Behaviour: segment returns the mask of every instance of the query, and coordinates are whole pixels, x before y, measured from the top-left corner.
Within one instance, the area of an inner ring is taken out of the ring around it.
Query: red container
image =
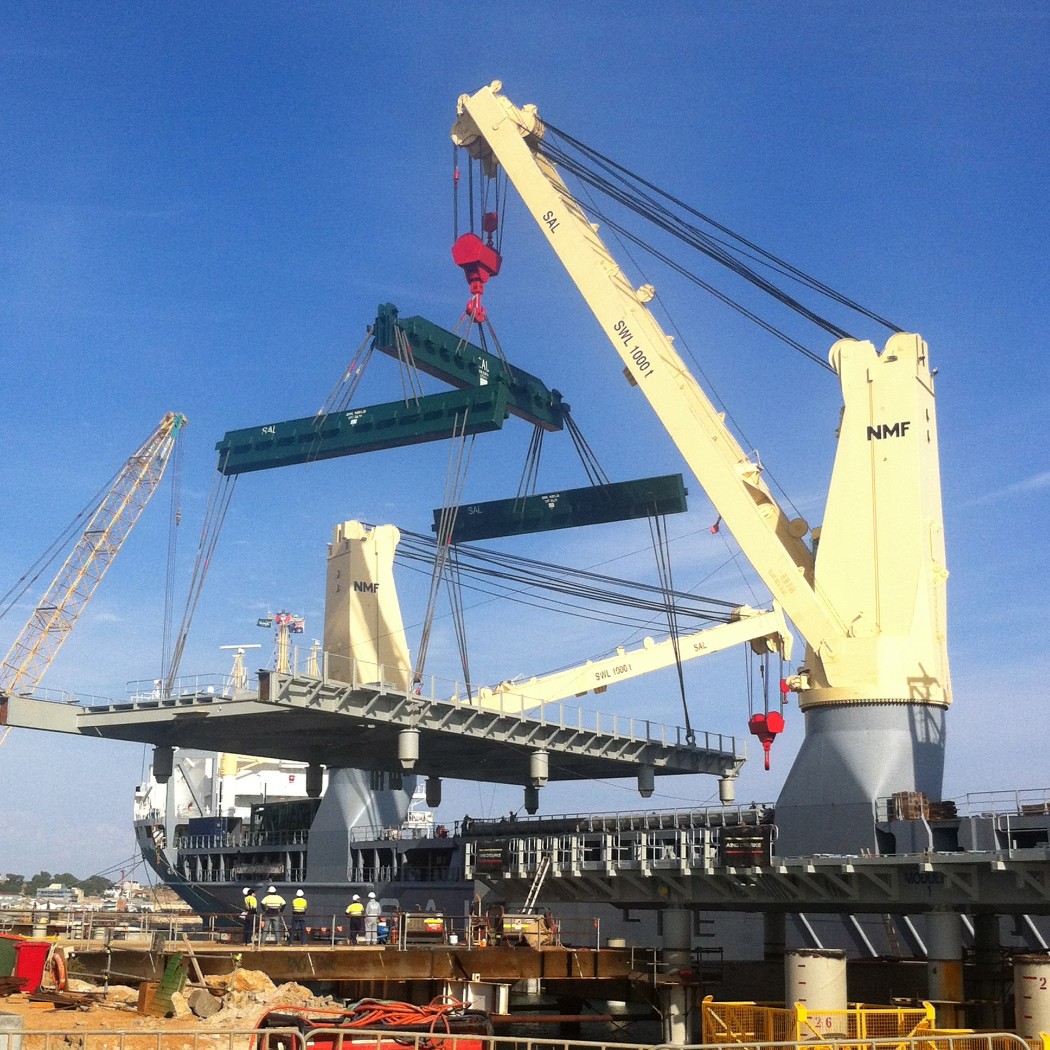
[[[16,946],[16,958],[14,976],[22,978],[22,992],[26,994],[33,994],[39,989],[50,952],[52,948],[51,942],[43,941],[28,941],[20,941]]]

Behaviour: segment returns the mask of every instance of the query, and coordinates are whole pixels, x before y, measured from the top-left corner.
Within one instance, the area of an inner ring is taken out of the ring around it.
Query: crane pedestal
[[[853,854],[877,852],[874,825],[877,818],[876,801],[902,791],[924,792],[931,801],[941,798],[945,743],[945,707],[922,703],[853,702],[814,706],[805,711],[805,737],[776,804],[777,850],[779,856],[804,856],[818,853]]]

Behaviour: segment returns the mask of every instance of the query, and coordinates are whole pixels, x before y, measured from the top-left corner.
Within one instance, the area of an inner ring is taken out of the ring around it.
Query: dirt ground
[[[78,998],[89,998],[92,1002],[75,1008],[65,1008],[46,1002],[38,1002],[23,994],[0,997],[0,1013],[21,1016],[23,1032],[53,1032],[66,1033],[57,1044],[52,1040],[48,1045],[79,1050],[100,1050],[117,1047],[118,1042],[77,1037],[97,1032],[128,1034],[153,1032],[210,1034],[213,1038],[204,1041],[210,1046],[227,1045],[228,1039],[214,1039],[219,1033],[250,1032],[266,1009],[280,1005],[324,1007],[332,1005],[330,999],[314,997],[309,990],[298,984],[276,985],[260,971],[240,970],[229,977],[209,981],[209,990],[220,1006],[210,1017],[199,1017],[190,1008],[187,998],[192,988],[174,996],[175,1016],[163,1017],[142,1014],[137,1011],[138,989],[122,986],[112,986],[104,992],[82,981],[71,980],[68,991]],[[179,1050],[190,1050],[197,1040],[190,1036],[170,1043]],[[24,1037],[22,1047],[32,1050],[43,1043]],[[247,1039],[233,1041],[232,1046],[247,1046]],[[124,1046],[133,1047],[138,1041],[130,1040]],[[157,1047],[156,1041],[150,1041],[148,1046]]]

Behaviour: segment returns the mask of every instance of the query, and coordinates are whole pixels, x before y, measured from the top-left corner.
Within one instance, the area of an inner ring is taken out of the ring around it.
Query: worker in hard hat
[[[374,892],[369,892],[367,901],[364,908],[364,919],[365,941],[366,945],[375,945],[379,942],[377,938],[378,926],[378,919],[382,909],[381,905]]]
[[[282,930],[284,925],[282,915],[286,905],[286,901],[277,891],[275,886],[271,885],[260,903],[265,927],[262,939],[264,943],[269,942],[280,943]]]
[[[364,906],[359,895],[354,894],[350,903],[346,909],[346,913],[349,917],[349,944],[358,945],[358,938],[364,933]]]
[[[243,890],[243,910],[241,916],[243,923],[243,944],[248,945],[253,943],[256,930],[255,926],[258,908],[258,902],[253,889],[246,886]]]
[[[291,939],[292,943],[306,944],[306,931],[305,916],[308,904],[302,889],[296,891],[296,895],[292,901],[292,920]]]

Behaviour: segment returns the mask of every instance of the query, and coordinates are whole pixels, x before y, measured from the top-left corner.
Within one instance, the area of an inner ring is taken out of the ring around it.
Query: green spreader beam
[[[465,542],[562,529],[687,511],[686,491],[681,473],[630,481],[556,491],[522,498],[467,504],[458,507],[451,542]],[[435,532],[446,510],[438,509],[433,511]]]
[[[225,476],[451,438],[460,434],[475,434],[500,430],[507,415],[507,391],[502,383],[362,408],[348,410],[228,432],[215,447],[219,453],[218,470]]]
[[[548,431],[563,430],[566,410],[559,392],[548,388],[537,378],[419,316],[401,319],[394,304],[381,304],[372,332],[372,346],[385,354],[401,359],[406,341],[414,367],[459,389],[409,400],[335,412],[228,432],[216,446],[220,474],[232,475],[499,430],[510,413]],[[686,511],[686,495],[681,474],[596,486],[589,486],[522,498],[472,504],[459,508],[452,543],[546,531]],[[434,512],[436,530],[441,511]]]
[[[538,378],[421,317],[398,318],[398,308],[392,304],[381,304],[373,331],[375,349],[399,359],[395,328],[399,328],[407,338],[416,368],[459,389],[502,384],[508,388],[507,411],[549,432],[563,429],[562,395],[556,390],[550,389]]]

